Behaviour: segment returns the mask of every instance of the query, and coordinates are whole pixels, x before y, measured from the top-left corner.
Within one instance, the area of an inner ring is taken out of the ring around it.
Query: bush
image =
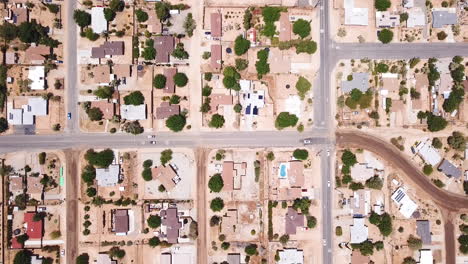
[[[40,152],[38,156],[39,162],[40,165],[44,165],[46,160],[46,153],[44,152]]]
[[[425,175],[429,175],[432,174],[433,170],[433,167],[429,164],[425,164],[423,168],[423,171]]]
[[[215,212],[220,211],[224,208],[224,202],[221,198],[217,197],[218,198],[213,199],[210,204],[210,206],[211,210]]]
[[[209,121],[209,126],[217,129],[223,127],[225,120],[223,116],[218,114],[214,114],[212,117],[210,123]]]
[[[307,227],[309,228],[313,228],[315,227],[317,223],[317,219],[313,216],[307,216]]]
[[[243,21],[243,25],[245,30],[249,30],[250,29],[252,25],[251,21],[253,16],[249,9],[247,8],[244,13]]]
[[[148,159],[143,162],[143,167],[145,168],[149,168],[153,165],[153,161],[150,159]]]
[[[307,79],[301,76],[298,80],[295,86],[302,101],[305,97],[306,93],[310,91],[312,85],[311,84]]]
[[[393,34],[394,35],[392,31],[388,29],[384,29],[380,31],[378,35],[378,39],[383,43],[386,44],[391,42],[393,38]]]
[[[268,62],[268,57],[269,51],[266,49],[264,49],[257,52],[257,60],[255,66],[256,66],[257,76],[260,79],[266,74],[270,72],[270,68]]]
[[[188,77],[183,73],[179,72],[175,74],[173,78],[174,78],[174,82],[177,87],[183,87],[187,85],[188,81]]]
[[[300,36],[302,38],[304,38],[310,35],[311,28],[310,23],[310,22],[303,19],[299,19],[295,21],[293,25],[293,33]]]
[[[252,256],[258,254],[257,247],[257,245],[255,244],[250,244],[245,247],[245,252],[248,256]]]
[[[151,168],[144,168],[144,170],[142,172],[142,176],[145,181],[150,181],[154,178],[152,176],[152,172]]]
[[[381,190],[383,186],[383,182],[381,178],[379,176],[375,176],[369,179],[365,182],[366,187],[373,189]]]
[[[185,31],[189,37],[192,37],[193,35],[193,31],[194,31],[196,27],[196,23],[193,17],[192,13],[189,13],[186,18],[184,22],[183,26],[185,30]]]
[[[446,39],[448,35],[443,31],[442,31],[438,33],[437,32],[437,36],[438,40],[444,40]]]
[[[80,255],[76,258],[76,264],[88,264],[89,262],[89,255],[86,253],[84,253]]]
[[[308,156],[308,151],[305,149],[296,149],[295,151],[294,149],[293,156],[294,158],[300,160],[307,160]]]
[[[388,0],[375,0],[375,8],[379,11],[386,11],[389,7],[390,9],[391,4],[392,3]]]
[[[303,53],[312,54],[316,52],[317,48],[317,44],[315,41],[309,40],[304,40],[297,42],[294,46],[296,49],[296,53],[298,54]]]
[[[99,86],[98,89],[93,92],[94,95],[102,99],[111,99],[114,92],[114,88],[111,86]]]
[[[208,72],[204,74],[204,79],[207,81],[211,81],[212,79],[213,74],[210,72]]]
[[[116,12],[113,10],[109,8],[104,8],[104,11],[103,11],[105,19],[106,19],[106,21],[110,22],[114,20],[116,15]]]
[[[140,91],[135,91],[124,97],[124,101],[125,105],[139,105],[144,104],[145,99],[143,95]]]
[[[103,114],[100,108],[94,107],[89,109],[86,112],[88,116],[88,118],[92,121],[98,121],[102,120]]]
[[[432,146],[437,149],[438,149],[442,148],[443,144],[441,140],[439,138],[435,137],[436,138],[433,138],[432,142]]]
[[[155,248],[153,247],[159,246],[161,242],[159,238],[155,236],[151,238],[148,241],[149,246]]]
[[[375,67],[375,70],[379,73],[384,73],[388,72],[389,68],[390,67],[386,64],[381,62],[382,63],[378,63]]]
[[[235,62],[235,66],[238,71],[240,71],[245,70],[248,66],[248,60],[243,59],[239,58],[236,58]]]
[[[211,227],[219,225],[219,224],[221,220],[219,216],[214,215],[214,217],[213,215],[210,219],[210,225]]]
[[[138,22],[145,22],[147,21],[149,17],[147,13],[141,9],[137,9],[135,12],[136,17]]]
[[[429,113],[429,115],[427,117],[428,130],[432,132],[435,132],[443,130],[446,127],[448,123],[444,118],[440,116],[436,116],[431,113]]]
[[[177,132],[182,131],[186,124],[186,120],[185,116],[181,115],[173,115],[166,120],[166,126],[171,130],[174,132]]]
[[[349,167],[351,167],[358,162],[357,161],[355,154],[353,153],[348,149],[344,151],[341,157],[341,162],[342,160],[343,164]]]
[[[228,242],[223,242],[221,243],[221,247],[224,251],[225,250],[229,249],[230,245],[230,243]]]
[[[91,165],[103,168],[107,167],[111,164],[114,159],[114,152],[110,149],[106,149],[102,151],[96,153],[93,149],[89,149],[86,153],[84,157],[89,163]]]
[[[147,220],[147,223],[149,227],[154,229],[157,228],[161,226],[161,217],[157,215],[150,215]]]
[[[295,127],[298,121],[298,117],[295,115],[288,112],[281,112],[277,117],[275,123],[275,127],[276,125],[277,129],[282,129],[288,127]]]
[[[88,187],[86,191],[88,197],[94,197],[97,193],[97,192],[96,188],[92,187]]]
[[[414,235],[410,235],[407,241],[408,245],[409,248],[413,250],[418,250],[422,248],[422,240],[418,238],[413,236]]]
[[[209,189],[213,192],[220,192],[222,189],[224,185],[224,183],[221,174],[218,173],[214,175],[209,179],[208,185]]]
[[[466,147],[466,139],[463,133],[457,131],[453,131],[451,136],[448,137],[447,141],[449,146],[455,150],[460,151],[464,151]]]
[[[171,149],[167,149],[161,152],[161,154],[160,161],[162,165],[166,165],[168,162],[172,160],[172,156],[173,152]]]
[[[342,227],[341,226],[337,226],[335,229],[335,232],[336,236],[341,236],[343,234]]]
[[[242,37],[244,36],[240,35],[235,39],[234,50],[236,55],[239,56],[240,56],[246,53],[250,47],[250,41]]]
[[[126,255],[125,251],[117,247],[112,247],[109,252],[109,254],[112,258],[116,258],[121,259]]]
[[[240,113],[242,110],[242,105],[238,103],[239,104],[234,105],[233,109],[236,113]]]
[[[165,88],[166,84],[166,79],[165,75],[161,74],[157,74],[154,78],[153,83],[154,87],[158,89],[162,89]]]
[[[73,17],[77,25],[83,28],[90,25],[91,23],[91,15],[85,11],[77,9],[73,11],[75,12],[74,13]]]

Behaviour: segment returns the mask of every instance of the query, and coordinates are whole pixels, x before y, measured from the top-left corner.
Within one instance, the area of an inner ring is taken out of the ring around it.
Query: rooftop
[[[28,212],[24,214],[24,220],[26,229],[26,233],[29,237],[29,239],[41,239],[43,235],[43,220],[35,221],[33,220],[36,213],[37,212]]]
[[[305,218],[304,215],[299,213],[291,207],[288,207],[288,209],[287,213],[285,217],[285,233],[288,235],[292,234],[296,234],[296,231],[298,227],[304,227]]]
[[[352,251],[351,260],[351,264],[369,264],[370,262],[370,258],[369,256],[365,256],[361,254],[360,250],[354,250]]]
[[[246,171],[247,165],[245,162],[239,163],[235,163],[232,161],[224,161],[223,164],[222,173],[222,177],[224,184],[223,190],[225,191],[229,191],[238,190],[241,188],[241,177],[246,175]]]
[[[152,173],[153,177],[154,177],[161,182],[164,187],[169,191],[176,187],[176,181],[179,177],[173,168],[169,165],[165,166],[161,165],[161,166],[154,168],[152,168]]]
[[[28,75],[28,79],[32,80],[31,81],[31,85],[30,86],[31,90],[44,90],[45,88],[45,67],[43,66],[32,66],[30,67],[29,68]]]
[[[107,85],[111,80],[111,76],[110,67],[107,65],[98,65],[93,68],[93,79],[96,84],[100,84]]]
[[[96,168],[96,178],[98,186],[105,187],[109,187],[114,186],[118,183],[120,174],[120,165],[116,164],[112,164],[107,168]]]
[[[98,255],[97,259],[96,264],[117,264],[117,262],[116,260],[112,260],[110,256],[107,254],[98,254]]]
[[[448,25],[453,25],[457,24],[457,17],[456,8],[434,8],[432,12],[433,20],[433,28],[442,28]]]
[[[212,37],[217,38],[221,37],[222,35],[222,18],[221,13],[215,12],[217,13],[211,13],[210,16],[211,34]]]
[[[163,119],[168,118],[174,115],[178,115],[180,112],[180,105],[172,105],[168,102],[162,102],[159,107],[156,108],[156,118],[159,119]]]
[[[355,218],[357,217],[353,218],[353,225],[351,225],[350,229],[351,239],[350,243],[354,244],[354,243],[358,244],[363,242],[367,240],[368,238],[368,228],[365,224],[365,218]]]
[[[211,94],[210,97],[211,100],[210,103],[211,112],[214,113],[217,111],[219,106],[222,105],[233,105],[233,97],[232,95],[220,94]]]
[[[177,73],[177,68],[165,68],[163,72],[164,72],[164,76],[166,77],[166,85],[164,89],[163,90],[164,93],[174,93],[175,91],[174,75]]]
[[[124,49],[125,43],[122,41],[109,41],[111,42],[106,41],[105,43],[100,46],[96,47],[92,47],[91,52],[91,58],[101,58],[110,57],[116,55],[124,55]]]
[[[47,46],[40,44],[42,45],[33,45],[28,48],[25,52],[25,59],[32,64],[41,64],[45,62],[46,56],[50,55],[51,51],[51,48]]]
[[[126,234],[129,230],[129,220],[128,209],[115,209],[113,213],[113,231],[116,233]]]
[[[104,7],[92,7],[91,10],[91,27],[94,33],[100,34],[107,30],[107,20],[105,19],[104,12]]]
[[[175,41],[173,36],[156,36],[154,40],[154,47],[156,50],[156,63],[169,63],[170,61],[170,56],[174,49]]]
[[[279,41],[287,41],[291,40],[292,25],[289,19],[289,13],[285,12],[281,12],[280,18],[279,21],[280,26],[279,31]]]
[[[182,225],[179,221],[178,213],[177,208],[169,208],[166,210],[162,210],[160,214],[160,215],[162,219],[162,233],[164,233],[165,237],[169,243],[173,244],[177,243],[179,234],[179,230],[182,226]]]
[[[91,101],[91,108],[99,108],[103,114],[103,119],[111,119],[114,117],[115,113],[115,104],[106,100],[101,100],[99,101]]]
[[[411,218],[413,214],[419,206],[414,202],[413,202],[409,196],[408,196],[403,188],[399,188],[393,193],[391,197],[394,202],[396,203],[399,208],[400,213],[405,217],[407,218]]]
[[[440,165],[439,164],[438,170],[439,170],[449,177],[453,177],[457,179],[461,177],[463,171],[448,160],[444,159]]]
[[[345,18],[345,25],[350,25],[367,26],[368,24],[368,8],[359,8],[355,7],[354,0],[343,0],[344,2]]]
[[[284,248],[286,249],[281,250],[278,252],[280,260],[275,263],[280,264],[303,264],[304,262],[304,258],[303,251],[295,248],[288,248],[290,249]]]
[[[422,141],[414,148],[416,153],[418,153],[425,162],[433,166],[435,166],[441,162],[442,158],[439,153],[432,145],[430,141],[426,139]]]
[[[416,223],[416,228],[417,226],[416,232],[417,230],[417,235],[421,238],[423,245],[430,245],[432,241],[431,236],[430,226],[430,222],[427,220],[417,220]]]
[[[140,105],[121,105],[121,115],[123,119],[134,121],[135,120],[145,120],[146,118],[146,104],[142,104]]]
[[[369,89],[369,73],[359,72],[357,73],[352,73],[353,79],[350,81],[346,80],[341,82],[341,89],[343,93],[348,93],[352,91],[353,89],[357,89],[364,93],[365,92]]]
[[[215,45],[211,45],[211,51],[210,64],[212,69],[216,71],[218,71],[221,69],[222,57],[222,46],[218,44],[213,44]]]

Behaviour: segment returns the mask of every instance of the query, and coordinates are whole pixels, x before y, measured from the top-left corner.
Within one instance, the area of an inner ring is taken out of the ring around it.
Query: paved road
[[[79,222],[78,217],[78,190],[77,185],[79,187],[77,171],[78,173],[77,163],[79,159],[79,151],[65,150],[66,164],[66,171],[65,175],[66,187],[66,232],[64,232],[66,235],[66,263],[74,263],[79,251],[78,246],[78,226]]]
[[[66,97],[67,112],[71,113],[73,119],[67,120],[65,131],[69,133],[74,133],[79,131],[77,105],[79,94],[77,86],[77,66],[78,68],[77,59],[77,26],[73,19],[73,11],[75,10],[77,1],[75,0],[66,1],[65,7],[67,11],[65,16],[67,20],[65,26],[66,29],[65,60],[64,62],[66,67],[66,81],[65,88],[67,99]]]

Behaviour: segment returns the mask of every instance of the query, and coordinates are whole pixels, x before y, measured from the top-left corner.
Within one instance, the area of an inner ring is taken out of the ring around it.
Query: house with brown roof
[[[125,79],[131,77],[132,69],[132,65],[128,64],[117,64],[113,66],[112,67],[112,71],[115,76],[115,79],[121,79],[124,83],[125,81]]]
[[[156,179],[160,181],[167,191],[169,191],[176,187],[176,185],[180,180],[180,178],[172,167],[173,166],[167,165],[168,166],[161,165],[161,166],[153,168],[152,169],[152,176]]]
[[[107,101],[109,100],[101,100],[99,101],[92,101],[91,104],[91,108],[99,108],[103,114],[103,119],[112,119],[115,115],[115,104],[112,102]]]
[[[163,87],[163,92],[166,93],[175,93],[175,88],[174,77],[177,72],[177,68],[165,68],[163,73],[166,78],[166,85],[164,89]]]
[[[279,31],[279,41],[290,41],[291,39],[292,25],[289,19],[289,13],[285,12],[281,12],[280,18],[279,21],[280,26]]]
[[[129,218],[128,209],[116,209],[112,211],[112,232],[116,233],[116,235],[125,235],[128,233],[129,229]]]
[[[298,160],[293,160],[295,161],[289,161],[288,176],[289,183],[291,187],[300,187],[304,186],[304,165],[302,161]]]
[[[161,34],[162,32],[162,24],[160,20],[157,16],[155,12],[146,12],[148,13],[147,28],[148,31],[153,34]]]
[[[13,175],[15,176],[11,176],[8,178],[9,184],[9,190],[12,194],[12,198],[13,198],[20,194],[24,192],[25,187],[23,179],[23,177],[18,175]]]
[[[105,43],[97,47],[92,47],[91,52],[91,58],[100,58],[98,59],[105,58],[111,58],[112,56],[123,55],[124,55],[125,50],[124,45],[125,47],[125,43],[122,41],[106,41]]]
[[[94,83],[102,85],[107,85],[109,84],[111,80],[111,76],[110,67],[107,65],[98,65],[93,68],[93,75]]]
[[[211,37],[215,38],[219,38],[222,37],[222,18],[221,13],[215,12],[217,13],[212,13],[211,12],[210,17]]]
[[[233,105],[233,97],[232,95],[220,94],[211,94],[210,97],[210,113],[216,113],[218,110],[219,106],[229,105]]]
[[[170,117],[174,115],[178,115],[180,112],[180,105],[172,105],[168,102],[162,102],[159,107],[156,108],[156,119],[165,119]]]
[[[28,48],[25,52],[25,63],[28,64],[35,64],[42,65],[45,61],[47,56],[50,56],[52,50],[50,47],[40,44],[42,45],[33,45]]]
[[[368,264],[372,262],[370,262],[370,258],[369,256],[365,256],[361,254],[360,250],[354,250],[352,251],[351,260],[351,264]]]
[[[221,225],[221,229],[222,233],[226,235],[227,237],[231,237],[235,235],[236,233],[236,227],[238,224],[238,213],[237,209],[228,209],[225,214],[222,217]]]
[[[156,36],[154,40],[154,47],[156,50],[156,63],[169,63],[170,61],[170,56],[174,49],[175,43],[174,37],[172,36]]]
[[[7,12],[8,12],[6,17],[5,18],[6,21],[13,24],[18,25],[19,25],[24,22],[28,22],[29,20],[29,11],[27,7],[22,4],[14,5],[15,4],[11,5]]]
[[[227,191],[240,190],[242,185],[242,176],[246,176],[246,172],[247,166],[246,162],[239,163],[235,163],[232,161],[224,161],[223,163],[222,170],[222,174],[221,174],[224,184],[223,190]]]
[[[34,177],[32,176],[28,176],[27,179],[27,194],[32,198],[39,201],[42,200],[43,189],[43,185],[41,183],[43,176]]]
[[[179,229],[182,227],[182,223],[179,220],[177,207],[173,207],[165,210],[161,210],[160,215],[162,221],[161,222],[161,238],[166,239],[169,243],[174,244],[178,242],[179,233]]]
[[[288,207],[288,210],[285,217],[285,233],[288,235],[296,234],[297,228],[304,228],[305,218],[303,214],[299,213],[291,207]]]
[[[215,71],[219,71],[221,70],[222,62],[222,46],[218,44],[214,44],[216,45],[211,45],[211,57],[210,64],[211,68]]]

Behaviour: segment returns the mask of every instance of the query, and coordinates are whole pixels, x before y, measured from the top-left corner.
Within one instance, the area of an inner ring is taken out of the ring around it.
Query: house
[[[289,13],[287,12],[281,12],[280,18],[279,21],[280,26],[279,31],[279,41],[290,41],[291,39],[292,25],[289,19]]]
[[[179,232],[179,230],[182,226],[181,222],[179,222],[178,212],[177,208],[172,207],[165,210],[161,210],[160,216],[162,221],[161,224],[161,236],[166,239],[169,243],[174,244],[178,242]]]
[[[45,67],[43,66],[30,66],[28,72],[28,79],[32,81],[31,82],[30,86],[31,90],[44,90],[45,88]]]
[[[222,216],[221,227],[222,232],[228,237],[232,236],[236,234],[236,227],[238,224],[238,213],[237,209],[228,209],[226,213]]]
[[[18,53],[14,52],[10,52],[6,51],[4,56],[5,58],[5,63],[8,65],[14,64],[18,64],[19,56],[18,58]]]
[[[354,0],[343,0],[344,1],[345,19],[345,25],[349,25],[366,26],[368,25],[368,8],[359,8],[355,7],[354,2]]]
[[[280,260],[275,263],[280,264],[303,264],[304,262],[304,258],[303,251],[295,248],[288,248],[290,249],[284,248],[286,249],[280,250],[278,251],[279,259]]]
[[[462,174],[462,170],[456,166],[448,160],[444,159],[440,165],[439,164],[438,170],[442,172],[448,177],[452,177],[456,179],[460,178]]]
[[[122,84],[126,84],[126,78],[127,78],[131,77],[132,71],[132,65],[126,64],[117,64],[112,66],[112,72],[114,76],[114,79],[119,80],[121,80]]]
[[[24,5],[20,3],[9,6],[6,16],[4,17],[5,21],[14,24],[18,26],[24,22],[28,22],[29,20],[29,12],[28,8]]]
[[[370,258],[369,256],[365,256],[361,254],[360,250],[353,250],[351,256],[351,264],[370,264]]]
[[[29,240],[41,240],[44,232],[43,229],[44,224],[42,219],[35,221],[34,218],[36,212],[26,212],[24,215],[24,220],[26,232],[29,238]]]
[[[146,104],[136,105],[127,105],[123,104],[125,105],[121,105],[121,115],[122,119],[124,119],[132,121],[139,120],[145,120],[146,118]]]
[[[176,187],[176,184],[181,180],[174,169],[173,169],[171,165],[166,166],[162,165],[161,166],[154,168],[152,168],[152,174],[156,179],[160,181],[167,191],[169,191]]]
[[[146,12],[148,13],[147,28],[148,31],[153,34],[161,34],[162,32],[162,24],[159,18],[157,17],[156,12]]]
[[[210,113],[216,113],[218,110],[219,106],[222,106],[233,105],[233,97],[232,95],[218,94],[211,94],[210,97]]]
[[[93,68],[93,79],[96,84],[103,85],[108,85],[110,82],[113,76],[111,74],[110,67],[107,65],[98,65]]]
[[[350,207],[352,211],[353,216],[358,217],[362,217],[367,216],[370,212],[370,200],[371,192],[367,190],[359,190],[354,192],[353,196],[350,200]]]
[[[430,226],[430,222],[427,220],[417,220],[416,223],[416,228],[417,226],[416,232],[417,230],[417,235],[421,238],[423,245],[430,245],[432,241],[431,236]]]
[[[92,7],[91,10],[91,27],[94,33],[100,34],[106,31],[107,31],[107,20],[105,19],[104,12],[104,7]]]
[[[300,188],[276,187],[278,188],[273,188],[270,193],[271,195],[271,199],[279,201],[289,201],[297,199],[303,197],[302,189]]]
[[[156,36],[154,40],[154,47],[156,50],[156,63],[169,63],[170,61],[170,56],[174,49],[175,41],[173,36]]]
[[[257,34],[258,34],[257,29],[256,29],[252,27],[248,30],[247,31],[246,36],[247,34],[247,38],[250,42],[251,43],[251,47],[256,47],[258,45],[258,41]]]
[[[375,174],[374,168],[366,166],[368,165],[364,163],[359,163],[354,165],[351,168],[351,177],[356,181],[365,181],[373,177]]]
[[[431,142],[427,139],[418,143],[414,149],[415,153],[417,153],[424,161],[425,162],[433,166],[435,166],[441,162],[442,158],[437,150],[432,146]]]
[[[210,64],[212,69],[216,71],[220,71],[222,64],[222,46],[218,44],[214,44],[216,45],[211,45],[211,51]]]
[[[98,186],[105,187],[110,187],[114,186],[119,183],[120,175],[120,165],[116,164],[112,164],[107,168],[96,168],[96,178]]]
[[[305,217],[304,215],[299,213],[291,207],[288,207],[288,210],[285,217],[285,232],[287,235],[296,234],[297,228],[303,228],[304,226],[305,221]]]
[[[343,93],[350,93],[353,89],[357,89],[364,93],[369,89],[369,73],[359,72],[357,73],[352,73],[352,78],[349,82],[348,80],[342,81],[341,85],[341,89]]]
[[[434,262],[433,254],[431,249],[419,249],[420,257],[418,264],[433,264]]]
[[[259,113],[259,109],[264,107],[265,103],[265,91],[261,90],[259,91],[252,91],[245,93],[242,94],[242,99],[241,103],[243,107],[244,110],[245,108],[245,115],[250,116],[257,116]]]
[[[124,55],[125,49],[125,45],[124,41],[106,41],[101,45],[97,47],[92,47],[91,52],[91,58],[110,58],[113,56],[117,56]]]
[[[222,170],[222,174],[221,174],[224,184],[223,190],[226,191],[240,190],[241,189],[242,177],[247,175],[246,174],[247,165],[245,162],[239,163],[235,163],[232,161],[224,161],[223,164]]]
[[[97,257],[96,264],[117,264],[117,261],[112,259],[108,254],[103,254],[99,253]]]
[[[279,163],[278,170],[278,178],[280,182],[279,185],[283,186],[287,185],[282,181],[287,181],[289,187],[296,187],[300,188],[305,185],[304,184],[304,165],[302,161],[298,160],[293,160],[286,163],[284,162]]]
[[[426,24],[426,15],[424,11],[420,8],[412,8],[412,9],[408,11],[408,15],[407,26],[409,28],[420,27],[424,27]]]
[[[240,254],[238,253],[229,253],[227,256],[227,260],[228,264],[239,264],[241,263],[240,258]]]
[[[351,225],[350,230],[351,239],[350,242],[352,244],[358,244],[363,242],[367,240],[368,238],[368,228],[366,224],[365,226],[365,218],[361,218],[355,217],[353,219],[353,225]]]
[[[160,264],[172,264],[172,257],[171,253],[162,253],[160,259]]]
[[[289,73],[291,70],[291,54],[290,54],[285,50],[281,50],[277,48],[271,48],[268,55],[268,61],[270,65],[270,73],[274,74],[279,73]]]
[[[114,209],[116,210],[112,210],[112,231],[118,235],[125,235],[128,233],[129,229],[129,214],[128,209]]]
[[[106,120],[112,119],[115,115],[115,104],[112,102],[107,101],[109,100],[101,100],[99,101],[91,101],[91,108],[96,108],[100,109],[103,114],[103,119],[108,119]]]
[[[29,196],[29,197],[39,201],[42,200],[42,196],[44,187],[41,181],[43,177],[42,176],[36,177],[32,176],[28,176],[27,179],[27,193]]]
[[[210,16],[211,35],[211,37],[215,38],[219,38],[222,37],[222,18],[221,13],[215,12],[217,13],[211,13]]]
[[[14,198],[18,195],[23,193],[24,191],[25,186],[24,185],[23,177],[18,175],[13,175],[8,177],[9,181],[8,179],[9,185],[9,190],[12,194],[12,198]]]
[[[400,15],[396,14],[392,14],[388,11],[377,11],[376,14],[376,26],[379,28],[391,28],[396,27],[400,25]]]
[[[406,193],[404,189],[400,187],[392,194],[391,199],[396,203],[399,208],[399,210],[402,215],[407,218],[411,218],[413,214],[416,210],[418,206],[415,202],[411,200],[411,199]]]
[[[163,90],[164,93],[171,93],[171,94],[175,92],[175,88],[174,77],[177,72],[177,68],[165,68],[163,72],[165,77],[166,77],[166,85],[164,89]]]
[[[46,59],[46,57],[50,56],[51,52],[51,48],[47,46],[40,44],[42,45],[38,45],[32,44],[25,52],[25,63],[28,64],[35,64],[40,65],[44,63]]]
[[[162,102],[159,107],[156,108],[156,119],[165,119],[171,117],[171,116],[180,114],[180,105],[172,105],[168,102]]]
[[[432,17],[433,19],[432,24],[433,28],[442,28],[449,25],[453,25],[457,24],[457,17],[456,8],[434,8],[432,12]]]
[[[7,119],[9,124],[16,125],[31,125],[35,124],[35,116],[46,116],[48,113],[48,104],[47,100],[46,100],[41,97],[28,97],[28,104],[20,106],[22,108],[13,108],[13,102],[7,102]]]

